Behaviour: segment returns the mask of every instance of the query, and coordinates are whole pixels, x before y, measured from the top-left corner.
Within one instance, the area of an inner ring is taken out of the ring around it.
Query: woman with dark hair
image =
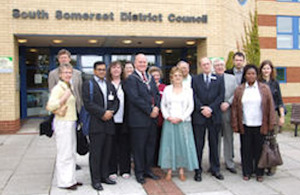
[[[126,113],[125,104],[126,106],[125,99],[125,94],[123,88],[122,73],[123,71],[121,63],[117,61],[110,63],[107,71],[107,75],[106,79],[113,84],[116,89],[117,96],[120,102],[119,109],[115,115],[114,113],[115,130],[116,133],[113,139],[113,146],[110,167],[110,179],[116,181],[118,173],[125,179],[128,179],[130,176],[130,147],[129,136],[127,128],[125,116],[126,116],[125,111]]]
[[[259,78],[259,82],[260,81],[268,85],[270,88],[273,97],[276,113],[277,111],[278,117],[277,124],[274,133],[278,133],[280,129],[280,127],[284,124],[285,120],[284,115],[285,117],[284,109],[284,105],[282,99],[280,87],[278,82],[275,78],[275,74],[274,67],[271,61],[270,60],[266,60],[261,63],[259,70],[260,70]],[[268,169],[267,175],[272,176],[275,172],[277,167],[273,167]]]
[[[265,135],[270,131],[273,131],[275,123],[276,123],[273,99],[271,92],[268,86],[258,81],[258,69],[255,65],[249,64],[244,67],[243,77],[246,81],[236,88],[231,110],[231,124],[234,131],[240,133],[241,143],[241,154],[243,178],[246,182],[249,180],[253,171],[256,175],[257,182],[262,182],[264,170],[257,167],[258,162],[260,158]]]
[[[126,61],[124,65],[123,78],[125,79],[134,72],[134,68],[135,70],[133,63],[129,61]]]

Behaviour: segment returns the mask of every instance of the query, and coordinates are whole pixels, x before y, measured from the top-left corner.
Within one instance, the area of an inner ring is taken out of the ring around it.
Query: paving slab
[[[34,175],[23,175],[17,176],[19,175],[14,175],[10,180],[8,184],[5,188],[2,193],[2,195],[34,195],[38,194],[43,195],[47,195],[49,194],[52,178],[52,174],[36,174]]]

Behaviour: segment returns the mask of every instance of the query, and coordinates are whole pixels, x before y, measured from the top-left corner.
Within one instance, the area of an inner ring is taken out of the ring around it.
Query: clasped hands
[[[212,111],[210,107],[206,106],[202,106],[201,109],[201,114],[205,116],[206,118],[210,118],[212,115]]]

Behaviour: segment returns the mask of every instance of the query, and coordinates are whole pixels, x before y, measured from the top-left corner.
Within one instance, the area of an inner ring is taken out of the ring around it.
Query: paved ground
[[[272,177],[265,177],[264,183],[259,183],[253,178],[247,182],[242,180],[239,153],[239,137],[235,135],[235,150],[238,174],[234,175],[224,170],[224,166],[222,162],[222,172],[226,179],[222,181],[217,180],[207,173],[203,173],[203,181],[199,183],[193,181],[193,172],[187,172],[187,181],[181,182],[174,173],[173,182],[168,182],[163,179],[158,181],[147,180],[147,184],[143,186],[135,182],[134,176],[127,180],[120,178],[117,179],[118,184],[114,186],[103,185],[105,191],[98,192],[92,189],[90,185],[90,180],[88,168],[88,156],[78,156],[78,164],[82,165],[82,170],[77,171],[77,179],[85,184],[76,191],[61,190],[56,187],[55,172],[54,170],[56,149],[55,148],[55,139],[50,139],[44,136],[40,137],[37,133],[37,125],[39,121],[35,120],[30,120],[23,125],[21,130],[17,134],[11,135],[0,135],[0,195],[82,195],[95,195],[99,194],[104,195],[144,195],[148,194],[155,195],[175,195],[179,194],[194,195],[295,195],[300,194],[299,186],[300,184],[300,137],[294,137],[292,132],[283,133],[278,136],[279,142],[284,164],[278,168],[276,175]],[[208,156],[206,147],[203,161],[204,170],[208,169]],[[156,168],[155,173],[163,176],[164,172]]]

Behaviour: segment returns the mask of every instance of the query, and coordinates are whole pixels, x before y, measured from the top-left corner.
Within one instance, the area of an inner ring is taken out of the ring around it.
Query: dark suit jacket
[[[225,89],[223,79],[218,76],[213,74],[211,75],[217,79],[211,79],[211,81],[208,89],[206,86],[206,84],[203,78],[203,74],[199,74],[199,75],[193,77],[192,83],[192,87],[194,92],[194,111],[192,115],[192,120],[193,124],[200,125],[204,125],[207,119],[207,118],[201,114],[201,107],[204,106],[209,106],[212,110],[212,120],[214,124],[219,124],[223,121],[221,119],[221,115],[220,104],[223,102],[224,98]]]
[[[89,85],[89,81],[84,81],[82,92],[83,90],[83,100],[85,108],[90,114],[91,115],[90,124],[90,133],[104,133],[109,134],[111,135],[115,133],[115,130],[113,118],[111,120],[107,121],[103,121],[101,118],[104,114],[106,110],[113,110],[115,114],[119,107],[119,100],[117,97],[115,88],[110,82],[106,82],[107,88],[107,109],[105,109],[104,104],[104,96],[98,84],[95,80],[95,78],[91,79],[93,83],[93,99],[92,103],[90,100]],[[108,96],[111,92],[114,96],[114,100],[108,100]]]
[[[143,81],[135,71],[126,79],[124,87],[126,95],[128,113],[128,127],[149,127],[151,124],[151,122],[157,122],[157,120],[153,120],[150,116],[152,109],[152,96],[154,99],[154,106],[160,107],[160,95],[156,85],[154,79],[148,75],[147,78],[151,79],[150,80],[150,90],[148,89],[147,84],[143,82]]]

